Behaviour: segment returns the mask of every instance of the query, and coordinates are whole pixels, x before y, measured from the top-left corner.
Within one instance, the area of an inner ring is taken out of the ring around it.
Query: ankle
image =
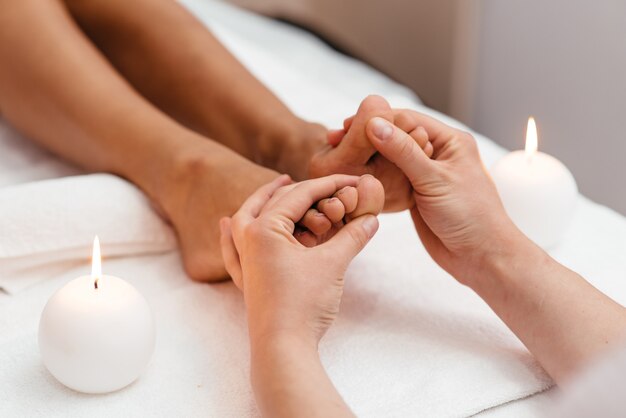
[[[303,121],[305,120],[297,119],[287,124],[281,124],[259,134],[257,141],[256,162],[266,167],[271,168],[281,173],[287,173],[295,180],[303,180],[308,178],[308,168],[310,159],[326,142],[326,128],[319,124]]]

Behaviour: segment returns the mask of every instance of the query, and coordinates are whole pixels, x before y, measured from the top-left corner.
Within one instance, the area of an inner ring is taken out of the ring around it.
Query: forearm
[[[294,336],[273,336],[252,341],[251,379],[258,405],[263,415],[267,417],[350,417],[354,416],[334,387],[323,368],[319,358],[316,345]]]
[[[169,0],[142,0],[130,2],[119,0],[101,0],[83,1],[65,0],[72,14],[84,30],[125,77],[147,98],[175,118],[193,129],[226,145],[255,162],[283,171],[289,168],[277,166],[282,152],[302,144],[291,144],[302,134],[296,131],[311,128],[298,118],[234,58],[209,31],[177,2]]]
[[[477,279],[468,284],[482,297],[527,347],[549,374],[559,383],[583,367],[609,346],[621,342],[626,335],[626,310],[621,306],[599,291],[577,274],[558,263],[519,232],[514,232],[500,252],[486,260]]]

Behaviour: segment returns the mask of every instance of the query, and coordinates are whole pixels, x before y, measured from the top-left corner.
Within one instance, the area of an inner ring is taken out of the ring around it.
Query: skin
[[[416,142],[428,154],[432,152],[427,137],[424,142],[422,137],[416,136],[414,130],[418,126],[413,126],[405,120],[401,113],[392,109],[384,98],[372,94],[363,100],[355,115],[345,119],[343,129],[330,131],[327,135],[327,144],[312,157],[309,167],[310,177],[319,177],[336,173],[342,173],[356,175],[371,174],[381,181],[385,190],[385,211],[393,212],[409,209],[414,205],[411,186],[406,178],[396,166],[379,154],[368,139],[365,133],[365,126],[372,117],[380,117],[405,127]]]
[[[251,367],[251,379],[259,407],[264,416],[279,417],[306,416],[312,417],[353,416],[333,386],[321,365],[317,349],[318,342],[337,315],[343,289],[345,271],[353,257],[361,251],[378,229],[376,216],[382,208],[384,200],[382,184],[370,176],[358,177],[342,175],[335,175],[286,186],[290,179],[282,177],[256,191],[232,218],[224,218],[221,222],[221,245],[226,266],[236,285],[242,290],[247,309],[252,358]],[[346,188],[357,191],[357,208],[363,212],[360,216],[354,216],[331,237],[309,247],[302,245],[294,236],[296,225],[310,207]],[[365,185],[361,190],[371,190],[379,200],[363,199],[358,187]]]
[[[385,187],[395,190],[390,180],[403,178],[393,166],[384,162],[369,165],[365,156],[374,152],[365,135],[364,124],[365,118],[384,114],[391,119],[387,104],[371,106],[371,98],[366,99],[354,119],[354,129],[349,129],[340,148],[329,146],[325,127],[298,118],[234,58],[205,27],[176,2],[168,0],[92,0],[88,1],[68,0],[0,0],[0,111],[3,117],[26,136],[58,155],[87,170],[113,173],[133,182],[147,194],[163,217],[169,221],[177,232],[184,266],[188,275],[195,280],[214,281],[227,278],[219,248],[218,219],[234,213],[254,190],[285,172],[297,180],[336,173],[373,174],[386,182]],[[315,241],[330,230],[339,215],[337,202],[323,202],[299,223],[300,227],[312,234]],[[393,198],[386,205],[386,210],[403,208]],[[401,192],[404,204],[410,202],[406,183]],[[326,209],[332,220],[321,216]],[[395,170],[392,177],[385,173]]]
[[[626,336],[626,309],[607,297],[574,272],[559,264],[522,234],[506,215],[493,183],[482,165],[475,140],[470,135],[414,111],[400,110],[411,134],[383,118],[374,117],[365,124],[366,133],[375,149],[399,168],[411,185],[414,202],[411,212],[417,233],[432,258],[462,284],[473,289],[521,340],[558,384],[564,383],[612,346],[621,343]],[[263,202],[273,201],[272,194],[281,184],[270,184],[252,198],[233,219],[222,222],[222,249],[229,270],[244,293],[249,317],[249,331],[252,350],[252,382],[263,416],[353,416],[322,369],[317,350],[319,339],[335,317],[341,294],[343,273],[348,263],[365,244],[369,230],[351,231],[352,240],[336,240],[368,214],[348,223],[331,239],[305,251],[292,235],[298,219],[317,201],[322,201],[342,185],[335,176],[334,187],[296,187],[266,210]],[[427,139],[432,145],[432,157],[428,156],[420,144]],[[331,257],[323,250],[335,244]],[[343,134],[337,134],[337,145],[343,140]]]
[[[494,311],[520,339],[557,383],[561,384],[611,346],[620,343],[626,335],[626,309],[596,289],[579,275],[558,263],[517,229],[505,212],[494,185],[483,166],[474,137],[417,112],[407,111],[407,116],[415,119],[434,147],[433,159],[428,158],[404,131],[379,118],[368,122],[367,133],[375,148],[403,171],[413,186],[416,205],[411,212],[416,229],[425,247],[434,260],[461,283],[473,289]]]

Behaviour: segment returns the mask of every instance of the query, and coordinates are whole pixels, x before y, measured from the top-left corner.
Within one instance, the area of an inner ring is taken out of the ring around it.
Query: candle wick
[[[98,278],[95,278],[94,283],[94,288],[97,289],[98,289]]]

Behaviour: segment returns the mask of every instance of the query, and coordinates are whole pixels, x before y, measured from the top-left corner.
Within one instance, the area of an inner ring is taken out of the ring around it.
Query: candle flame
[[[528,158],[530,158],[537,153],[538,145],[538,137],[536,123],[534,117],[530,116],[528,120],[526,136],[525,152]]]
[[[91,274],[94,281],[94,288],[98,290],[98,280],[102,277],[101,262],[100,245],[98,236],[96,236],[93,243],[92,262],[92,272]]]

